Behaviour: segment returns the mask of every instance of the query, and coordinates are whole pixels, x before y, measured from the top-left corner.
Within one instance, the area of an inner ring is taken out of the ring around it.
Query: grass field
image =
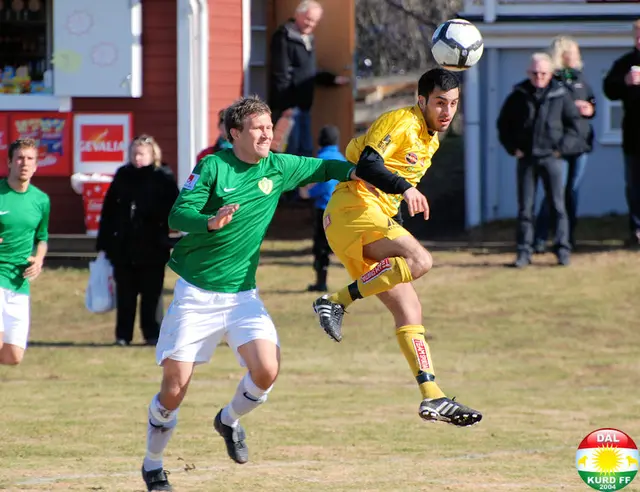
[[[467,429],[423,423],[416,414],[421,396],[397,347],[389,315],[375,298],[358,302],[346,319],[343,343],[332,343],[317,326],[309,305],[315,295],[303,292],[312,277],[310,257],[300,253],[309,247],[309,242],[267,243],[259,273],[262,296],[280,332],[283,358],[282,372],[268,403],[245,419],[251,463],[239,467],[227,458],[222,440],[211,430],[211,419],[232,394],[242,373],[228,347],[220,346],[211,364],[199,367],[180,415],[180,421],[164,460],[176,491],[484,491],[590,490],[578,477],[574,464],[576,448],[585,435],[600,427],[616,427],[640,441],[638,410],[640,264],[637,253],[621,251],[576,255],[570,269],[555,268],[552,255],[535,258],[537,265],[523,271],[504,268],[513,255],[464,252],[435,252],[435,269],[415,284],[423,301],[426,327],[433,336],[431,346],[440,382],[445,391],[486,414],[480,425]],[[113,348],[113,315],[93,315],[84,310],[83,300],[87,270],[47,270],[33,286],[31,345],[22,365],[14,368],[0,367],[0,490],[43,490],[144,491],[139,472],[145,444],[147,403],[159,387],[160,371],[155,365],[153,350],[146,347]],[[335,288],[347,280],[344,270],[334,266],[329,282]],[[169,275],[166,284],[168,305],[175,276]],[[625,490],[640,490],[640,478]]]

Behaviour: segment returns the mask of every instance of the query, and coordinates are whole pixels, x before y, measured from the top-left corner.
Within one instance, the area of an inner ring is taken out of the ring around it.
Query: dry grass
[[[309,305],[314,296],[303,291],[311,280],[310,257],[298,254],[310,243],[271,243],[267,243],[259,278],[263,298],[279,328],[283,352],[283,371],[267,405],[245,418],[252,463],[240,467],[227,459],[222,441],[211,431],[211,421],[218,408],[227,402],[242,374],[228,348],[220,346],[211,364],[199,368],[180,416],[180,423],[165,458],[177,491],[381,491],[588,490],[574,468],[575,451],[583,436],[599,427],[618,427],[640,440],[637,389],[638,372],[640,268],[636,253],[618,252],[576,256],[571,269],[552,268],[552,256],[535,259],[540,265],[520,272],[502,267],[511,255],[475,255],[464,252],[434,254],[438,268],[416,284],[424,304],[425,324],[434,337],[431,346],[443,389],[485,412],[485,421],[470,430],[423,424],[416,415],[420,397],[395,341],[390,316],[375,299],[358,302],[346,320],[344,342],[335,345],[317,327]],[[87,271],[75,270],[47,271],[33,288],[32,344],[21,367],[0,369],[1,416],[0,421],[0,490],[78,490],[143,491],[138,471],[144,451],[147,403],[158,388],[160,374],[151,349],[145,347],[113,348],[113,315],[93,316],[82,308]],[[329,274],[334,287],[348,280],[343,269],[335,267]],[[167,278],[167,304],[175,276]]]

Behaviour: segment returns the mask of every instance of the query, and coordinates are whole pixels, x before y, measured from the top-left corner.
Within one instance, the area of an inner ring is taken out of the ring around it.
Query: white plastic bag
[[[115,285],[113,277],[113,268],[109,261],[106,257],[104,252],[99,252],[97,258],[89,263],[90,274],[85,296],[85,304],[87,309],[93,313],[105,313],[115,309]]]

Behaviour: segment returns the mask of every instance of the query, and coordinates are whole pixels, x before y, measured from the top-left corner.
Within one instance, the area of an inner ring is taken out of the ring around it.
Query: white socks
[[[240,417],[250,412],[267,400],[268,394],[272,387],[265,390],[261,389],[253,382],[249,373],[247,373],[238,385],[235,395],[229,404],[223,408],[221,415],[221,420],[224,425],[235,427]]]
[[[147,448],[143,466],[146,471],[154,470],[159,468],[163,468],[163,453],[177,424],[177,417],[178,409],[171,411],[164,408],[160,403],[158,399],[158,395],[155,395],[150,404],[148,412]]]

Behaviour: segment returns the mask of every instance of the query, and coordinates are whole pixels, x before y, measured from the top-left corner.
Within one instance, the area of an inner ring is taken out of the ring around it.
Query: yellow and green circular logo
[[[580,444],[576,453],[576,467],[582,480],[593,489],[601,491],[614,491],[621,490],[632,482],[638,472],[640,458],[637,446],[631,437],[619,430],[611,428],[603,428],[592,432],[584,438]]]

